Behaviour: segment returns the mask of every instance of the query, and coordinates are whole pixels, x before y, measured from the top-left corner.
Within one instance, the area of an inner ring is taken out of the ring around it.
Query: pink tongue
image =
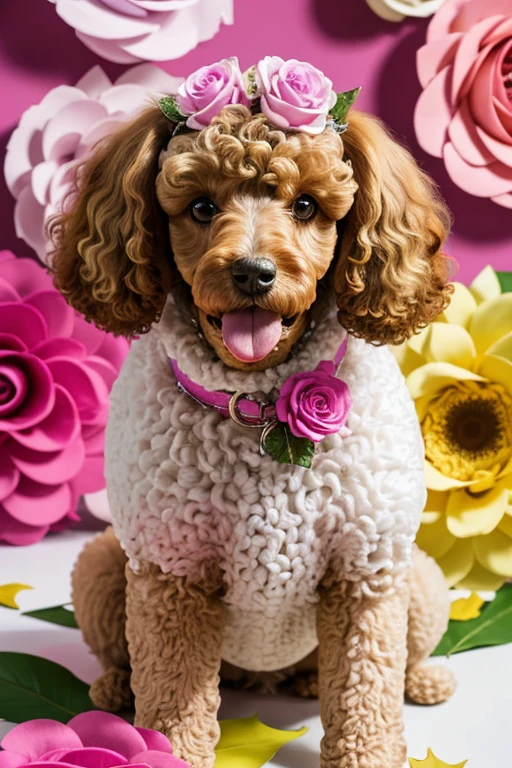
[[[280,340],[282,327],[280,316],[275,313],[258,308],[251,308],[225,314],[222,319],[222,332],[225,345],[235,358],[244,362],[255,362],[265,358]]]

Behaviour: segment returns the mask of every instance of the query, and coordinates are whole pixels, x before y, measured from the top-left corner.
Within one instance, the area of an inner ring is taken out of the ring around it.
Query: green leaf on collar
[[[349,91],[337,94],[337,99],[333,108],[331,109],[329,114],[334,118],[335,122],[342,125],[346,123],[348,111],[356,100],[361,90],[361,86]]]
[[[315,444],[307,438],[298,438],[292,434],[287,424],[278,421],[275,426],[268,434],[265,440],[264,449],[274,460],[280,463],[298,465],[310,469],[315,450]]]
[[[182,115],[177,105],[176,98],[171,95],[162,98],[157,101],[158,106],[166,117],[170,120],[177,123],[185,121],[187,116]]]

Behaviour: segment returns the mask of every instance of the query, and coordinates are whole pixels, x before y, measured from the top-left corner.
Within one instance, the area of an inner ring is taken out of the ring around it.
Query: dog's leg
[[[126,631],[132,669],[131,686],[135,695],[136,725],[159,730],[169,737],[175,754],[188,762],[195,768],[212,768],[215,759],[214,750],[219,737],[217,714],[220,699],[218,690],[224,615],[223,606],[220,599],[222,580],[221,573],[216,573],[194,585],[184,578],[176,578],[162,572],[155,566],[144,565],[142,574],[136,575],[127,567]]]
[[[435,704],[448,700],[457,686],[451,670],[444,666],[423,664],[437,646],[448,626],[450,603],[448,588],[443,573],[435,561],[416,547],[413,553],[411,591],[411,600],[409,616],[408,653],[406,680],[406,692],[409,698],[420,704]]]
[[[86,545],[77,560],[72,575],[72,597],[76,619],[86,643],[99,660],[105,672],[91,685],[90,694],[93,703],[101,709],[116,712],[131,706],[133,699],[130,687],[130,673],[129,658],[125,634],[125,604],[126,582],[125,573],[126,557],[112,529],[108,528]]]
[[[409,587],[406,581],[394,594],[371,597],[363,594],[357,585],[330,579],[321,586],[318,616],[320,709],[325,735],[321,746],[321,768],[401,768],[406,757],[402,713],[406,659],[407,621],[409,598]]]

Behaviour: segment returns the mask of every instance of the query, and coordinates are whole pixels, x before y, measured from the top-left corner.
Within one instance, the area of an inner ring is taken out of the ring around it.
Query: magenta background
[[[455,219],[448,250],[460,263],[458,278],[466,282],[488,263],[501,270],[512,269],[512,213],[494,203],[468,195],[453,184],[447,176],[442,161],[428,156],[418,147],[413,130],[413,109],[420,91],[415,70],[415,51],[424,43],[427,20],[413,20],[398,24],[382,21],[368,8],[364,0],[235,0],[235,25],[223,27],[217,36],[178,61],[160,64],[169,73],[185,76],[198,67],[227,56],[238,55],[243,70],[266,54],[307,60],[324,71],[333,81],[338,91],[364,86],[357,106],[380,116],[405,140],[420,163],[437,181]],[[127,68],[105,62],[83,46],[70,28],[57,16],[54,5],[46,0],[0,0],[0,151],[3,159],[8,137],[25,109],[41,100],[48,90],[60,84],[74,84],[91,66],[100,63],[112,79]],[[13,202],[0,173],[0,248],[9,248],[20,256],[33,254],[30,248],[14,235]]]

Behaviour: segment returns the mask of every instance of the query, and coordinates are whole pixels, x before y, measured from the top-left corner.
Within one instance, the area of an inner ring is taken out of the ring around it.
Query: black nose
[[[274,283],[276,278],[276,266],[270,259],[264,258],[253,258],[245,257],[236,260],[232,266],[232,271],[233,279],[237,287],[242,291],[252,296],[268,292]]]

